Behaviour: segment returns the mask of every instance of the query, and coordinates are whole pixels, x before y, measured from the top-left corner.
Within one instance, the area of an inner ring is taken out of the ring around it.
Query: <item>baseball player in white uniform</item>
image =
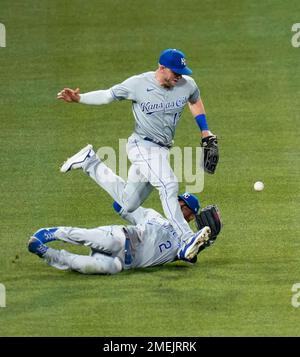
[[[209,246],[210,230],[209,226],[203,227],[194,239],[184,242],[167,219],[154,210],[141,207],[132,212],[128,212],[118,204],[123,193],[125,182],[113,173],[94,153],[90,144],[89,147],[90,155],[82,161],[74,161],[76,157],[67,161],[68,165],[73,161],[72,169],[82,168],[97,184],[108,192],[115,201],[113,205],[115,210],[132,225],[128,226],[114,225],[88,229],[72,227],[63,227],[43,228],[34,233],[29,242],[28,247],[29,251],[39,256],[49,265],[62,270],[74,270],[84,274],[114,274],[126,269],[159,265],[179,260],[187,261],[192,263],[196,262],[197,254],[207,246]],[[196,196],[188,193],[178,196],[179,205],[185,220],[188,222],[194,219],[200,208],[199,202]],[[80,244],[91,248],[90,256],[74,254],[64,250],[53,249],[46,244],[58,240],[74,244]],[[110,180],[103,180],[103,172],[114,180],[116,188],[112,190],[112,185],[107,182]]]
[[[29,242],[28,247],[29,251],[41,257],[47,264],[61,270],[74,270],[84,274],[115,274],[125,269],[162,265],[179,259],[192,263],[196,262],[197,254],[208,244],[210,231],[209,227],[204,227],[201,231],[201,241],[196,245],[185,246],[183,251],[180,247],[181,241],[170,222],[153,209],[147,209],[141,207],[130,213],[121,209],[120,215],[133,224],[129,226],[113,225],[88,229],[72,227],[63,227],[43,228],[34,233]],[[78,245],[80,244],[91,248],[91,255],[84,255],[74,254],[64,250],[53,249],[47,245],[49,242],[58,240]]]
[[[207,124],[204,107],[200,96],[200,92],[194,80],[189,76],[193,72],[187,67],[184,53],[176,49],[167,49],[161,53],[157,70],[134,76],[106,90],[99,90],[83,94],[79,94],[79,89],[74,90],[66,88],[59,92],[57,98],[69,102],[76,102],[84,104],[97,105],[107,104],[117,100],[127,99],[132,101],[132,110],[135,120],[135,129],[133,134],[129,137],[127,145],[127,155],[132,164],[128,173],[128,179],[122,192],[122,196],[118,202],[127,212],[133,212],[142,204],[154,187],[158,189],[164,213],[173,226],[177,234],[182,240],[192,239],[194,234],[184,218],[177,199],[178,193],[178,181],[168,161],[169,149],[172,145],[176,127],[186,104],[188,105],[192,114],[195,118],[203,138],[212,136]],[[88,150],[78,153],[81,158],[88,154]],[[65,172],[71,167],[63,167],[61,171]]]

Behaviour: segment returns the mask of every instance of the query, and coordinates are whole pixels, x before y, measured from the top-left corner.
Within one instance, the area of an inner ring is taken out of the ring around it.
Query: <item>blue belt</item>
[[[127,230],[125,229],[127,228],[123,228],[123,231],[125,235],[125,267],[126,269],[126,265],[128,269],[130,267],[132,262],[132,258],[130,244],[130,238]]]
[[[142,138],[147,141],[149,141],[158,145],[162,147],[171,148],[171,145],[167,145],[158,141],[154,141],[153,139],[146,137]]]

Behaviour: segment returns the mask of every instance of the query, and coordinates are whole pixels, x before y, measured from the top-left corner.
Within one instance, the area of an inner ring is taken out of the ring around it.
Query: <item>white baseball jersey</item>
[[[139,267],[146,267],[165,264],[166,263],[174,261],[177,256],[178,249],[180,248],[181,240],[168,220],[162,217],[159,213],[152,209],[146,209],[141,207],[131,213],[124,211],[119,214],[126,220],[135,225],[135,226],[130,227],[134,229],[138,236],[137,240],[132,242],[131,247],[132,262],[131,266],[132,268]]]
[[[151,71],[138,75],[129,78],[120,84],[113,86],[110,90],[114,98],[118,100],[128,99],[132,101],[132,110],[135,120],[135,132],[142,137],[146,137],[159,142],[165,145],[171,145],[175,134],[175,130],[185,105],[189,102],[194,104],[200,97],[200,92],[194,80],[188,76],[183,76],[173,88],[166,88],[160,85],[155,77],[155,72]]]

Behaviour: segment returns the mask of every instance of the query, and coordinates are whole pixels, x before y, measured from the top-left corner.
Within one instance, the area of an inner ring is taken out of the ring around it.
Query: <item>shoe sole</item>
[[[66,162],[61,166],[60,171],[63,173],[65,173],[71,170],[73,165],[76,164],[83,163],[89,153],[89,151],[94,147],[90,144],[88,144],[88,145],[72,156],[73,157],[68,158]],[[79,156],[83,155],[87,150],[87,154],[82,161],[75,161],[77,156]]]
[[[201,246],[208,241],[211,233],[211,229],[207,226],[205,227],[204,227],[199,235],[196,239],[196,242],[193,247],[189,253],[186,257],[189,260],[193,259],[194,257],[197,253],[200,247]]]

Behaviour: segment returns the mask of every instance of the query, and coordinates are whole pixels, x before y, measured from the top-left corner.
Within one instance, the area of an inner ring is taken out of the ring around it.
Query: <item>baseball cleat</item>
[[[42,228],[37,231],[33,234],[33,237],[37,238],[40,242],[44,244],[53,241],[57,240],[56,236],[55,238],[55,232],[59,229],[56,227],[52,227],[54,228]]]
[[[191,260],[198,254],[199,250],[199,248],[208,242],[210,235],[211,231],[209,227],[207,226],[203,228],[198,232],[191,237],[185,244],[183,248],[182,247],[178,254],[179,259],[184,260]]]
[[[74,169],[82,168],[86,161],[95,154],[93,147],[90,143],[87,146],[82,149],[77,153],[71,157],[67,159],[67,161],[61,166],[60,171],[64,173]]]
[[[30,252],[37,255],[42,258],[46,252],[47,252],[48,248],[46,245],[42,244],[40,240],[35,237],[31,237],[28,242],[28,248],[29,252]]]

